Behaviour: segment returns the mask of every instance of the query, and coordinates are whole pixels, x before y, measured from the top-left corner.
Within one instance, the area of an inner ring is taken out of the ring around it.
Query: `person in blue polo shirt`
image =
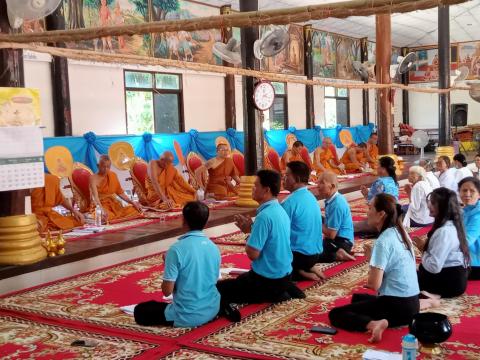
[[[324,235],[323,252],[319,258],[319,262],[328,262],[354,260],[355,259],[351,254],[351,250],[353,246],[354,234],[353,222],[350,208],[347,201],[343,195],[338,192],[338,185],[337,176],[331,172],[323,172],[318,179],[318,188],[320,196],[325,199],[325,221],[322,226]]]
[[[252,192],[252,197],[260,204],[254,223],[250,217],[239,215],[235,215],[236,225],[245,233],[250,233],[245,250],[247,255],[252,262],[250,271],[241,275],[235,279],[222,280],[216,284],[221,296],[223,308],[233,303],[249,303],[278,302],[295,298],[304,298],[305,294],[291,282],[292,262],[292,252],[290,248],[290,220],[287,214],[277,200],[281,184],[281,178],[279,173],[271,170],[259,170]]]
[[[164,296],[173,295],[173,302],[169,304],[155,301],[150,301],[138,304],[134,310],[135,321],[141,325],[168,325],[178,327],[194,327],[202,325],[215,318],[219,312],[220,306],[220,295],[216,287],[219,274],[221,259],[219,249],[202,231],[209,217],[209,208],[201,202],[188,202],[183,209],[183,219],[191,231],[180,237],[176,243],[171,246],[167,253],[163,278],[162,289]]]
[[[294,279],[305,278],[311,280],[317,281],[326,277],[317,263],[319,255],[323,252],[322,239],[322,221],[320,208],[315,197],[307,188],[310,172],[309,168],[305,163],[298,161],[292,161],[287,164],[286,173],[284,177],[284,188],[292,193],[287,198],[281,205],[287,213],[291,221],[291,225],[290,244],[293,255],[293,261],[292,263]]]

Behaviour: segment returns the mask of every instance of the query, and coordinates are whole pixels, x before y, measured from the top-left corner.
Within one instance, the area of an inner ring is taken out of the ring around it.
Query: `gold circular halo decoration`
[[[131,144],[127,142],[117,142],[113,144],[109,147],[108,154],[113,164],[117,169],[122,170],[129,170],[131,166],[135,160],[135,155],[134,150]]]
[[[60,178],[68,177],[72,174],[73,170],[73,158],[71,152],[66,147],[62,146],[55,146],[48,149],[45,153],[45,163],[49,173]]]
[[[349,130],[345,130],[345,129],[340,131],[339,136],[340,141],[344,146],[348,147],[354,143],[351,132]]]

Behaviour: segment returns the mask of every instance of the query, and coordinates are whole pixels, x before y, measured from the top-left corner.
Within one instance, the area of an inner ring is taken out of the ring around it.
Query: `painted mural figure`
[[[107,0],[101,0],[100,9],[99,8],[100,22],[101,26],[107,26],[111,25],[111,23],[112,19],[110,10],[107,5]],[[113,52],[112,38],[109,36],[110,37],[106,37],[102,38],[102,41],[103,51],[109,50],[107,51]]]

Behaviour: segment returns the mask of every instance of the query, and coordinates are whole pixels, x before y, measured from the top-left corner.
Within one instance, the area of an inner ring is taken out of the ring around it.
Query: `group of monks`
[[[206,197],[221,200],[237,196],[241,179],[230,155],[230,150],[227,144],[219,143],[216,156],[197,169],[195,174],[191,174],[190,181],[186,180],[174,165],[174,154],[169,151],[164,152],[159,159],[150,161],[145,184],[147,207],[165,210],[182,207],[188,202],[197,199],[197,189],[202,189]],[[138,203],[131,200],[125,193],[116,174],[110,170],[111,162],[108,156],[102,155],[99,160],[97,173],[90,176],[90,208],[92,212],[99,206],[105,223],[130,220],[141,216],[142,208]],[[40,233],[52,230],[68,230],[85,224],[85,216],[74,208],[69,200],[64,197],[60,189],[60,180],[55,175],[45,174],[45,187],[33,189],[31,193],[32,212],[37,216]],[[374,168],[378,159],[377,134],[372,134],[367,143],[349,146],[340,160],[337,159],[331,138],[325,136],[321,146],[314,151],[313,161],[309,165],[317,174],[328,171],[340,174],[363,171],[368,166]],[[295,141],[292,147],[284,153],[281,163],[285,164],[291,161],[306,161],[302,156],[303,144],[299,141]],[[52,209],[60,205],[70,211],[71,215],[63,215]],[[121,200],[129,204],[125,207]]]

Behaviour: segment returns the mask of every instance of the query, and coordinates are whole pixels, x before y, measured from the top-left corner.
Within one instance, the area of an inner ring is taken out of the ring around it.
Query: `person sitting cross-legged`
[[[245,233],[250,233],[245,250],[248,257],[252,262],[250,271],[239,276],[235,279],[222,280],[217,283],[217,287],[221,295],[222,309],[228,308],[231,303],[249,303],[278,302],[288,300],[292,298],[304,298],[305,294],[291,282],[292,264],[292,252],[290,248],[290,220],[287,214],[277,200],[281,184],[281,178],[279,173],[271,170],[259,170],[252,191],[253,199],[260,203],[254,223],[250,217],[239,215],[235,217],[237,226]]]
[[[350,253],[353,246],[354,236],[354,231],[351,211],[348,203],[344,196],[338,192],[338,183],[336,174],[329,172],[323,172],[318,179],[318,186],[319,194],[325,201],[325,220],[322,225],[322,230],[324,235],[323,248],[323,252],[319,258],[318,262],[328,262],[352,260],[356,259]]]
[[[284,188],[292,193],[287,198],[281,205],[287,213],[291,221],[291,225],[290,244],[293,255],[293,261],[292,263],[294,279],[301,278],[317,281],[325,277],[318,264],[318,257],[323,252],[322,239],[322,221],[320,208],[315,197],[307,188],[310,172],[308,167],[305,163],[297,161],[292,161],[287,164],[286,173],[284,177]]]
[[[137,305],[134,310],[135,320],[138,324],[147,326],[164,325],[179,327],[193,327],[202,325],[213,319],[218,315],[220,307],[220,295],[216,287],[220,269],[221,257],[218,247],[202,232],[209,218],[209,209],[205,204],[196,201],[187,203],[183,209],[183,218],[190,231],[180,237],[176,243],[171,246],[166,255],[165,268],[163,277],[162,290],[164,297],[173,294],[173,302],[169,304],[152,300]]]
[[[371,333],[370,342],[377,342],[381,341],[384,330],[389,327],[395,327],[410,324],[412,317],[420,311],[419,286],[416,274],[416,265],[413,245],[402,225],[400,207],[393,196],[382,193],[375,196],[369,206],[368,217],[369,226],[376,228],[380,235],[374,243],[373,248],[365,247],[366,258],[369,259],[369,269],[366,287],[376,291],[378,295],[360,294],[354,293],[350,304],[334,308],[329,312],[329,318],[332,325],[349,331],[361,331]]]

